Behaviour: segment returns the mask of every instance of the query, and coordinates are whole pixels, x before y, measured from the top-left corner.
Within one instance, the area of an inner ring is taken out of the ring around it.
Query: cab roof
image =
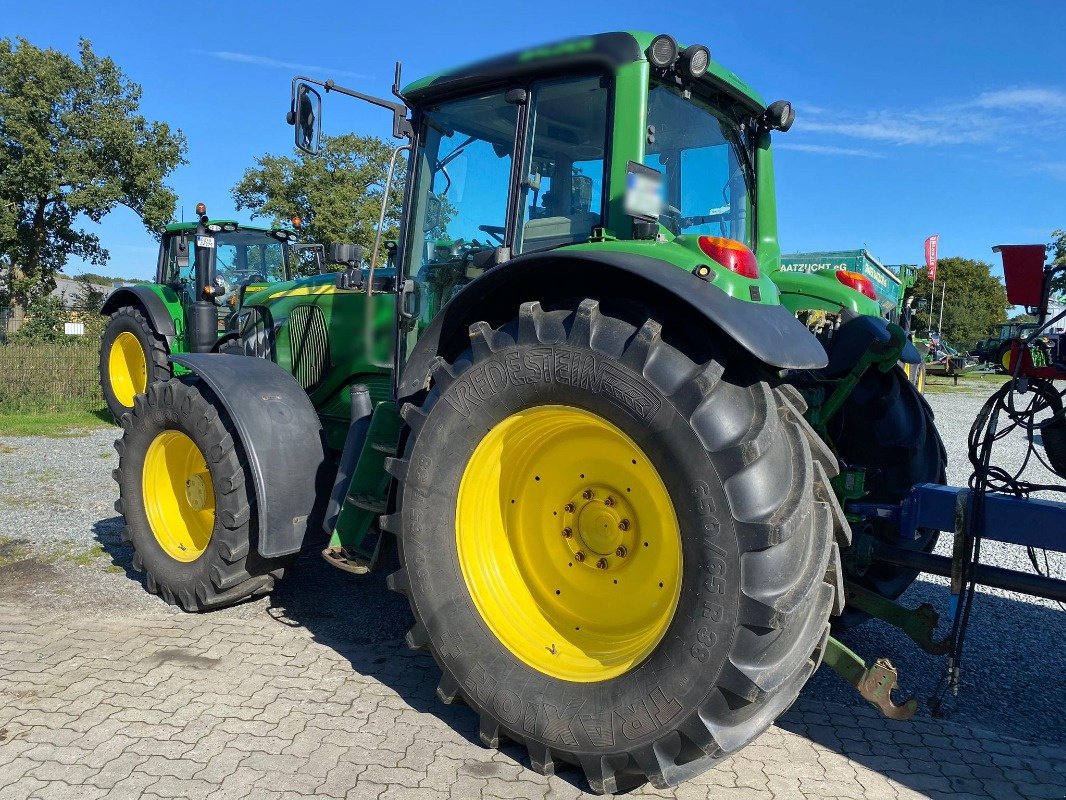
[[[244,224],[232,219],[217,219],[213,218],[208,220],[207,224],[220,226],[229,224],[236,225],[239,230],[264,232],[269,233],[274,230],[284,230],[292,232],[290,228],[277,227],[271,228]],[[195,221],[189,221],[185,222],[178,222],[168,223],[165,228],[165,233],[188,232],[192,232],[196,230],[199,223]]]
[[[411,102],[423,102],[527,78],[569,74],[578,71],[598,69],[612,71],[626,64],[646,60],[645,51],[657,34],[641,31],[604,33],[565,40],[502,55],[432,74],[407,85],[400,93]],[[707,73],[699,80],[734,97],[756,115],[765,109],[765,102],[757,92],[735,74],[713,60],[713,53]]]

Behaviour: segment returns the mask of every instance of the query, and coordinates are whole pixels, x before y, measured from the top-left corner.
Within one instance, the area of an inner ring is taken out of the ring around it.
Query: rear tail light
[[[723,237],[700,236],[698,240],[699,246],[703,253],[725,268],[737,274],[747,278],[756,279],[760,277],[759,267],[754,254],[746,245],[739,241]]]
[[[838,281],[844,285],[857,290],[872,300],[878,300],[875,288],[870,280],[865,276],[860,273],[844,270],[840,270],[835,273]]]

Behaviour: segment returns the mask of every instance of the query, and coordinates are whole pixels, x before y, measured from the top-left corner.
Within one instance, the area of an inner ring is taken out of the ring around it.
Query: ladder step
[[[386,502],[384,499],[367,495],[358,495],[348,494],[346,499],[358,508],[378,514],[384,514],[386,510]]]

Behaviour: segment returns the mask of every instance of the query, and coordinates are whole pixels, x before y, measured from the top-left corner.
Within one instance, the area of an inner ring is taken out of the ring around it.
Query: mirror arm
[[[337,85],[332,79],[321,82],[306,78],[299,78],[302,80],[322,86],[328,94],[332,91],[388,109],[393,112],[393,135],[397,138],[411,138],[413,134],[413,128],[410,121],[407,117],[407,106],[402,103],[398,103]]]

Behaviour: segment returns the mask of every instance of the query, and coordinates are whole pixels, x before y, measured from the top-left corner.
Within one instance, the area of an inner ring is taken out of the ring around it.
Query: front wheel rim
[[[108,375],[112,392],[118,402],[125,407],[131,408],[136,395],[145,392],[147,385],[147,363],[143,347],[135,334],[123,330],[113,341],[108,358]]]
[[[202,452],[193,440],[182,431],[167,430],[158,434],[150,444],[146,453],[142,475],[142,490],[147,521],[156,542],[167,555],[180,562],[192,562],[203,554],[211,540],[215,521],[215,501],[210,472]]]
[[[456,540],[460,570],[482,620],[501,644],[523,663],[551,677],[578,682],[606,681],[636,668],[656,649],[675,615],[682,581],[682,544],[677,517],[666,486],[652,462],[632,439],[603,417],[573,406],[538,406],[509,416],[489,431],[476,448],[463,473],[456,505]]]

